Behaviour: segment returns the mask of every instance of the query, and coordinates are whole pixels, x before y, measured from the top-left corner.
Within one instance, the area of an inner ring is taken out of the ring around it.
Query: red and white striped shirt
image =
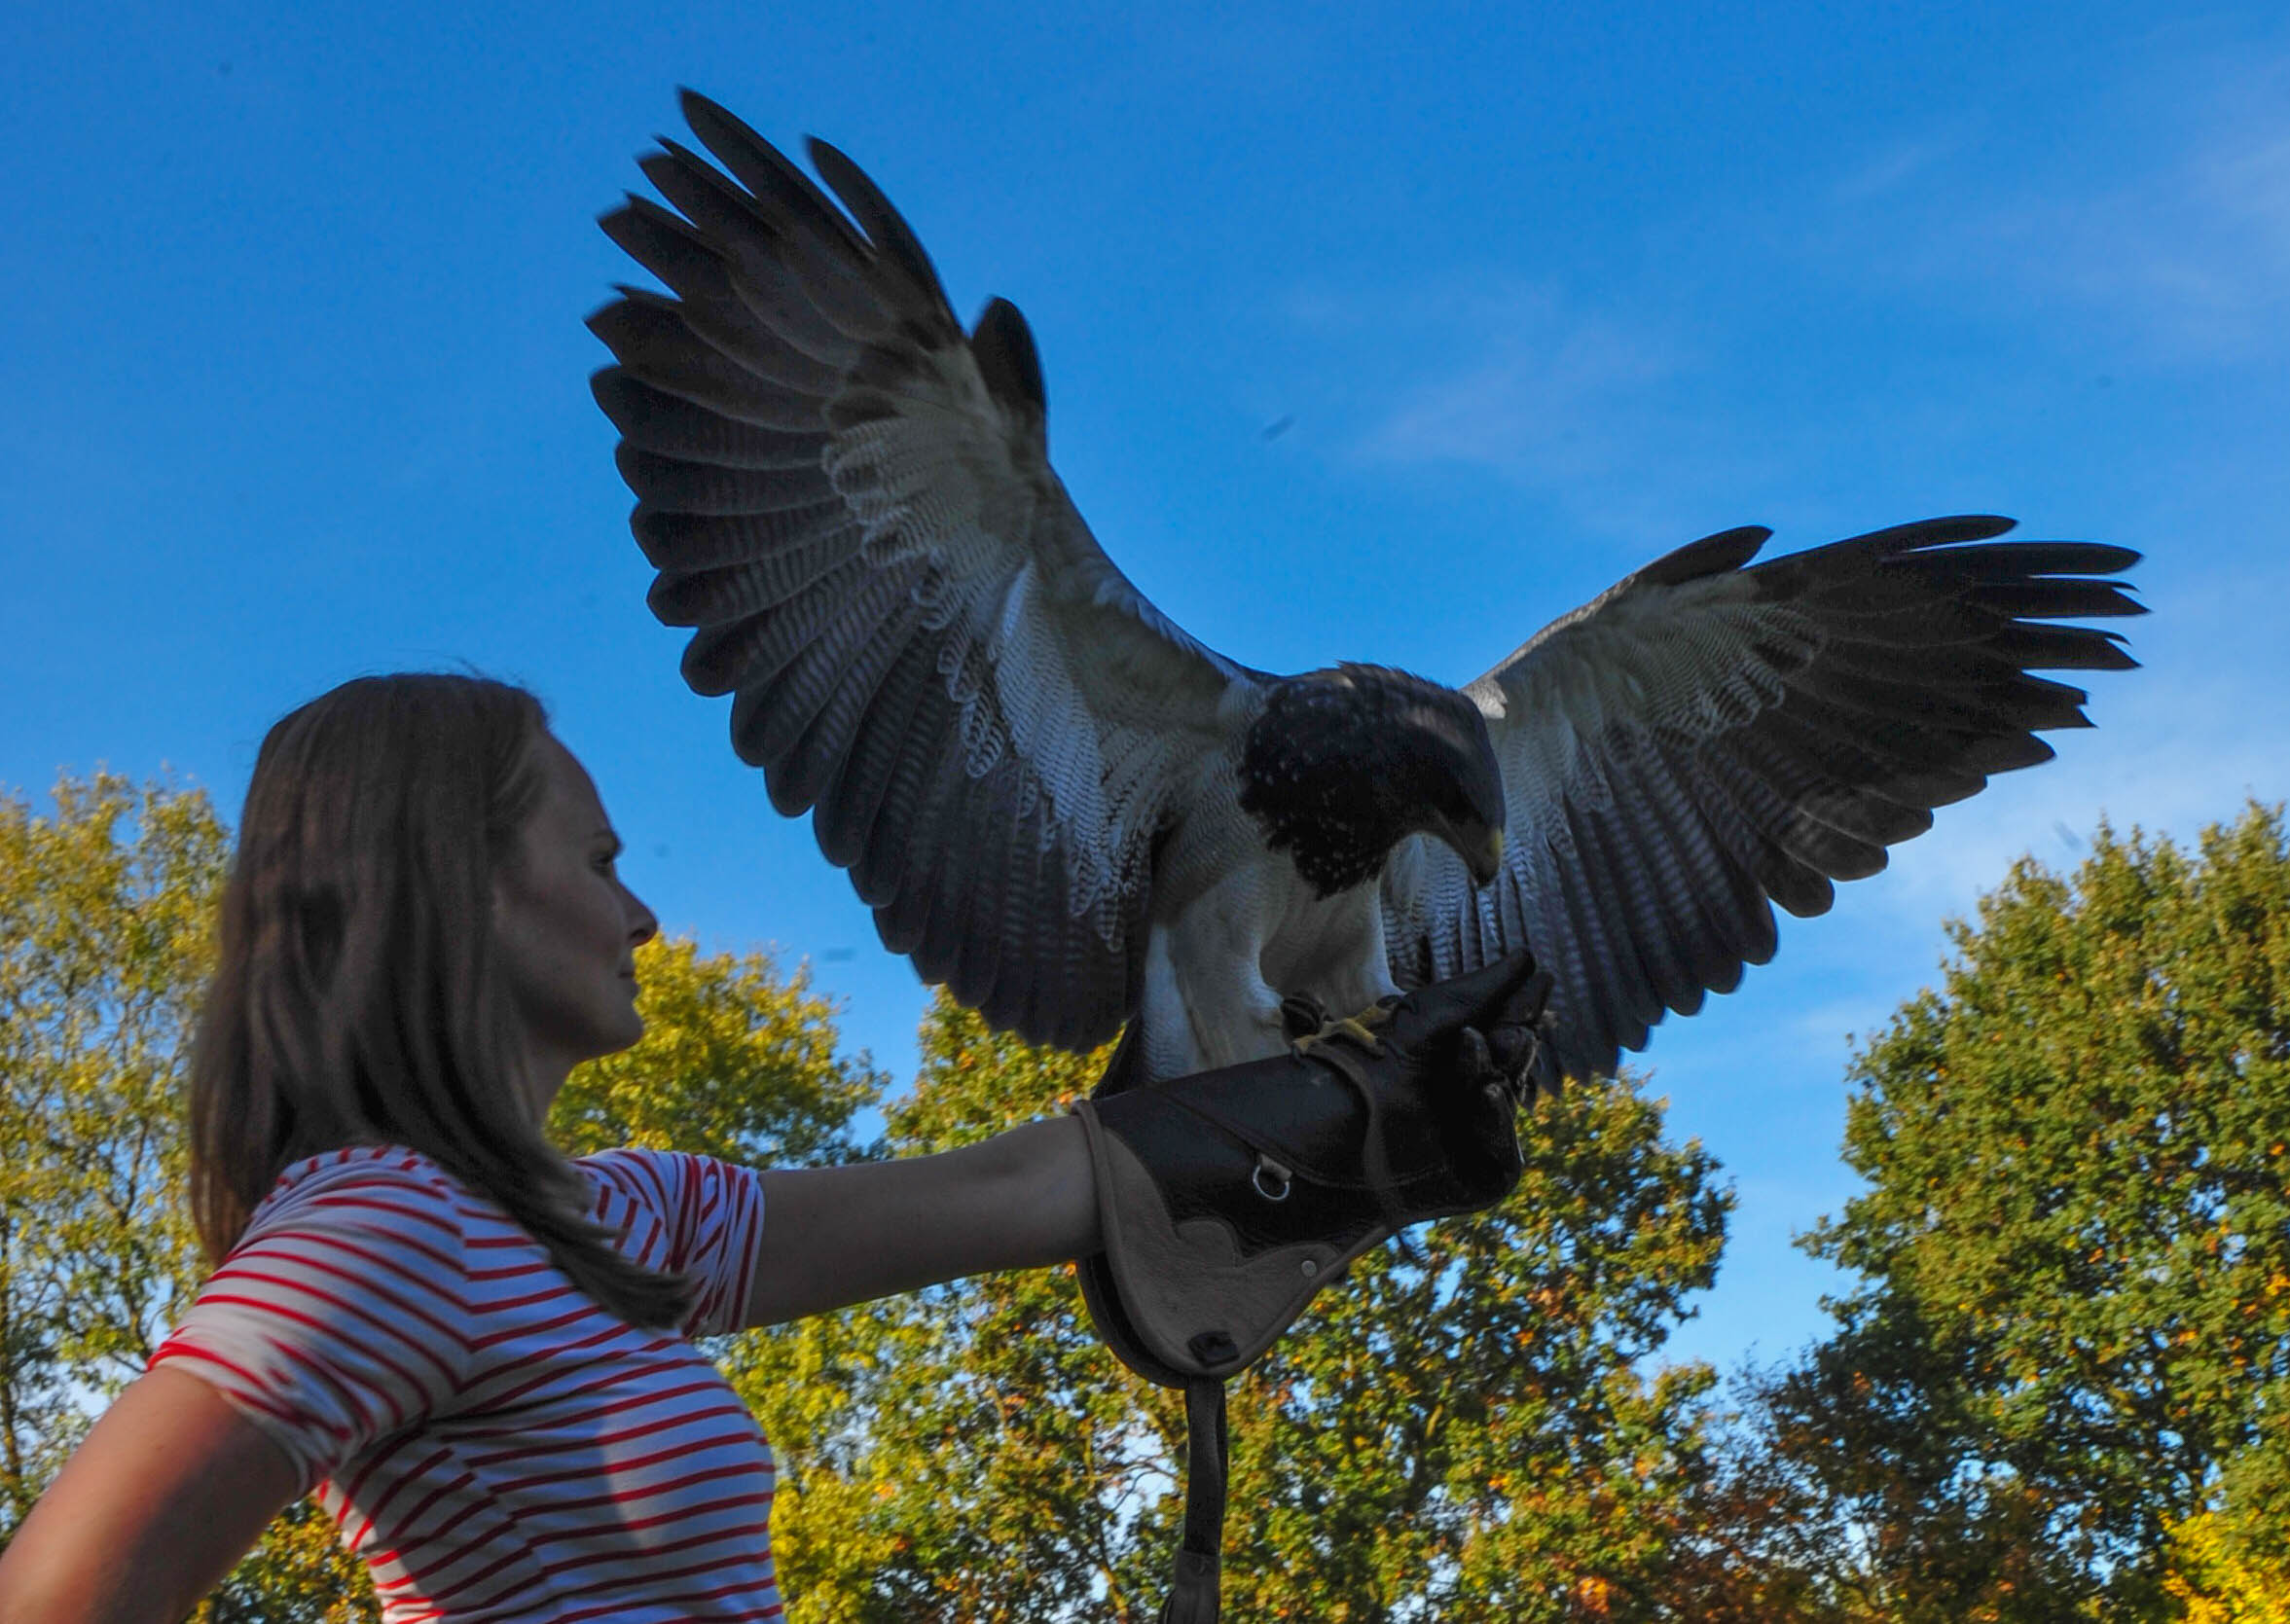
[[[657,1624],[780,1617],[768,1531],[776,1468],[760,1430],[717,1369],[687,1339],[739,1326],[763,1221],[759,1174],[708,1157],[636,1150],[610,1151],[576,1163],[596,1193],[592,1214],[642,1264],[690,1273],[700,1284],[696,1308],[677,1331],[633,1328],[585,1296],[503,1209],[418,1153],[365,1145],[328,1153],[289,1168],[154,1360],[201,1377],[285,1448],[372,1575],[388,1624]]]

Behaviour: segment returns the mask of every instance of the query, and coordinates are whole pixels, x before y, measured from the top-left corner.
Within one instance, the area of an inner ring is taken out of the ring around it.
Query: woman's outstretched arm
[[[104,1414],[0,1554],[0,1622],[26,1624],[175,1624],[227,1574],[296,1494],[297,1472],[283,1450],[200,1379],[164,1366],[134,1381]]]
[[[975,1144],[933,1155],[832,1168],[768,1172],[764,1175],[764,1221],[746,1317],[749,1325],[771,1324],[975,1274],[1068,1261],[1101,1248],[1098,1208],[1087,1143],[1078,1118],[1066,1117],[1025,1125]]]

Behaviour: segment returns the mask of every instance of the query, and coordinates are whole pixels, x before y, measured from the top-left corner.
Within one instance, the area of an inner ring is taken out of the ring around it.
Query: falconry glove
[[[1290,1026],[1316,1025],[1280,1057],[1100,1096],[1075,1107],[1087,1127],[1107,1250],[1083,1264],[1083,1279],[1101,1333],[1124,1362],[1164,1385],[1235,1375],[1263,1353],[1326,1281],[1357,1256],[1411,1222],[1479,1209],[1507,1196],[1521,1173],[1513,1114],[1534,1082],[1541,1006],[1550,983],[1523,953],[1390,1003],[1377,1023],[1319,1023],[1300,1001],[1290,1000]]]
[[[1323,1022],[1314,1007],[1290,1002],[1290,1052],[1265,1061],[1113,1092],[1077,1104],[1090,1143],[1106,1250],[1081,1262],[1080,1281],[1099,1334],[1124,1362],[1152,1381],[1188,1390],[1187,1529],[1166,1624],[1208,1624],[1216,1618],[1224,1468],[1222,1383],[1260,1357],[1322,1287],[1353,1259],[1411,1222],[1484,1209],[1509,1194],[1521,1173],[1514,1113],[1537,1086],[1556,1086],[1540,1031],[1550,981],[1523,951],[1473,973],[1387,1002],[1372,1021]]]

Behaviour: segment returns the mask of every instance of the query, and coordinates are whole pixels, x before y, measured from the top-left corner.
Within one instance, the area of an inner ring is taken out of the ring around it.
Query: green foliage
[[[1558,1620],[1635,1608],[1658,1590],[1672,1559],[1678,1502],[1701,1468],[1700,1402],[1713,1377],[1703,1365],[1638,1373],[1678,1317],[1682,1295],[1712,1281],[1730,1199],[1713,1185],[1714,1166],[1698,1146],[1662,1143],[1660,1108],[1624,1083],[1576,1089],[1521,1122],[1526,1170],[1517,1193],[1491,1212],[1429,1225],[1360,1260],[1254,1375],[1234,1422],[1238,1504],[1232,1543],[1236,1608],[1245,1615],[1378,1620]]]
[[[554,1103],[549,1124],[553,1140],[574,1155],[619,1146],[678,1149],[754,1165],[793,1166],[848,1161],[865,1152],[849,1137],[851,1120],[879,1098],[887,1079],[864,1063],[838,1059],[833,1004],[810,992],[807,969],[782,980],[768,954],[703,956],[689,937],[659,937],[637,949],[638,1009],[647,1029],[635,1048],[576,1067]]]
[[[193,1613],[190,1624],[377,1624],[381,1610],[364,1566],[343,1550],[336,1525],[313,1499],[306,1498],[287,1508],[272,1523],[259,1545]]]
[[[2286,1531],[2278,1518],[2239,1509],[2205,1511],[2170,1529],[2169,1567],[2163,1584],[2168,1595],[2185,1608],[2184,1624],[2290,1624],[2290,1552],[2285,1552]]]
[[[1227,1537],[1228,1607],[1234,1616],[1354,1620],[1645,1617],[1685,1546],[1686,1499],[1704,1467],[1698,1425],[1708,1370],[1637,1371],[1715,1266],[1727,1204],[1700,1148],[1661,1143],[1659,1107],[1622,1086],[1578,1092],[1526,1122],[1527,1175],[1516,1198],[1485,1218],[1436,1225],[1359,1261],[1286,1342],[1230,1390],[1233,1468]],[[798,1468],[774,1516],[792,1617],[805,1621],[1151,1619],[1175,1545],[1181,1398],[1132,1377],[1094,1342],[1070,1269],[987,1277],[853,1312],[779,1344],[834,1370],[834,1402],[803,1420],[809,1451],[782,1436]],[[941,998],[926,1022],[918,1088],[890,1114],[890,1144],[900,1152],[945,1149],[1068,1104],[1093,1085],[1101,1062],[1026,1048]],[[767,1388],[796,1373],[767,1359],[748,1374]]]
[[[1839,1306],[1841,1332],[1770,1389],[1777,1441],[1855,1521],[1874,1578],[1902,1621],[2170,1618],[2166,1532],[2279,1478],[2290,1458],[2290,864],[2280,812],[2251,807],[2235,825],[2206,830],[2198,852],[2104,829],[2071,881],[2024,860],[1954,938],[1944,990],[1919,995],[1857,1060],[1845,1155],[1871,1187],[1805,1244],[1867,1277],[1868,1285]]]
[[[137,1374],[198,1276],[197,1246],[180,1199],[179,1088],[195,1004],[211,964],[208,923],[226,863],[227,838],[203,794],[100,776],[58,782],[54,816],[37,815],[22,797],[0,796],[0,1536],[15,1528],[86,1427],[84,1394],[107,1395]]]

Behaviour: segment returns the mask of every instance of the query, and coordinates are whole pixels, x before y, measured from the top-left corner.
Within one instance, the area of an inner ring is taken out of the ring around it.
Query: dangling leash
[[[1221,1541],[1228,1470],[1225,1385],[1221,1380],[1204,1379],[1186,1383],[1186,1469],[1183,1525],[1170,1594],[1159,1615],[1159,1624],[1217,1624],[1220,1606]]]

